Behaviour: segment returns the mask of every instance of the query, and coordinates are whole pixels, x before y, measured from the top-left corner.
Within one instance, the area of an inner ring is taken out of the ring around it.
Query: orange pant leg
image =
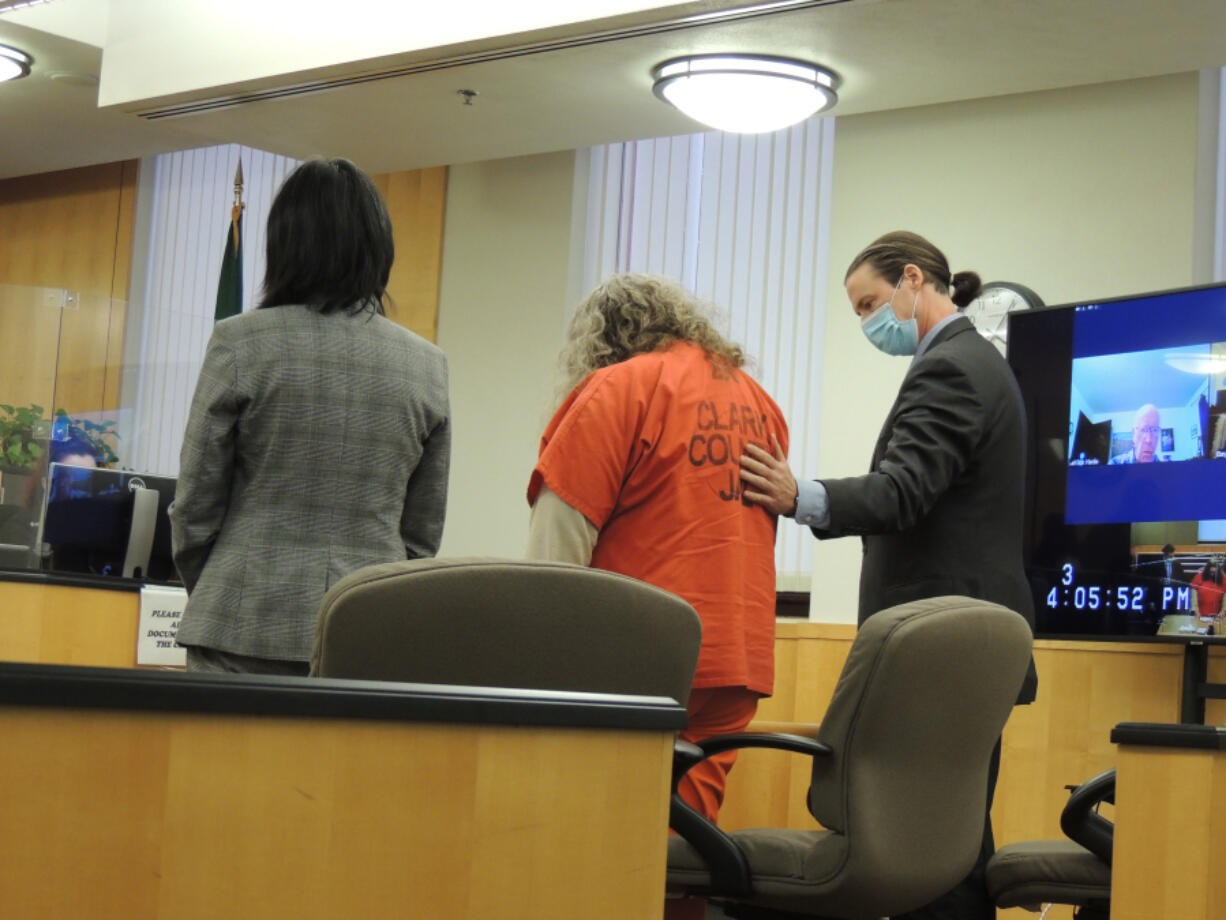
[[[696,742],[709,737],[743,731],[755,714],[760,696],[743,686],[693,689],[687,708],[689,726],[679,734],[682,740]],[[729,751],[706,759],[689,771],[679,784],[679,793],[684,801],[699,811],[711,821],[715,821],[724,795],[727,775],[736,759],[737,751]]]
[[[719,687],[692,690],[687,708],[689,725],[680,734],[680,739],[693,742],[714,736],[742,732],[755,715],[760,695],[743,687]],[[727,775],[736,759],[737,751],[730,751],[708,758],[691,769],[679,784],[678,790],[682,799],[712,821],[716,820],[724,794]],[[704,920],[706,901],[700,898],[666,899],[664,920]]]

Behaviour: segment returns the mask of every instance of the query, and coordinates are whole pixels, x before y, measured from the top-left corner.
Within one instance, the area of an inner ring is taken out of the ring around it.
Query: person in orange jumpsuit
[[[720,336],[693,297],[668,280],[635,275],[616,275],[597,288],[575,312],[561,358],[567,394],[546,428],[526,495],[532,508],[528,556],[589,565],[634,577],[679,595],[696,608],[703,625],[702,644],[688,709],[689,723],[681,738],[692,741],[745,729],[760,699],[772,693],[776,587],[774,559],[776,516],[744,499],[737,460],[748,443],[786,453],[789,438],[784,417],[772,398],[745,372],[742,349]],[[689,771],[678,788],[684,801],[715,821],[736,751],[711,757]],[[668,917],[684,916],[683,904],[670,902]]]

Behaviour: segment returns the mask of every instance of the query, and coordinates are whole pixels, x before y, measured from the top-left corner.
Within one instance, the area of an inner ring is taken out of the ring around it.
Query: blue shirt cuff
[[[804,480],[798,482],[798,499],[795,520],[800,524],[821,529],[827,529],[830,522],[828,492],[820,481]]]

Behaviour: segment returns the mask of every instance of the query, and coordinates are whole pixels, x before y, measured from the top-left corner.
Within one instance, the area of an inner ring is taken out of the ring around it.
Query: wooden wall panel
[[[137,161],[126,161],[0,181],[0,218],[6,227],[20,229],[0,235],[0,284],[63,289],[75,296],[60,316],[58,353],[48,347],[41,329],[37,342],[31,342],[0,369],[0,395],[23,404],[36,401],[25,381],[45,377],[48,365],[55,370],[55,406],[40,402],[49,411],[61,407],[71,412],[92,412],[117,407],[122,359],[122,342],[129,287],[137,169]]]
[[[119,192],[120,197],[116,228],[111,299],[109,315],[102,409],[119,409],[121,391],[127,309],[130,296],[139,162],[132,160],[123,162]]]
[[[33,405],[42,406],[50,416],[55,393],[57,354],[60,330],[62,296],[53,289],[12,284],[0,280],[0,363],[0,403],[21,407]]]
[[[392,299],[388,314],[390,318],[433,342],[437,339],[438,310],[447,177],[446,166],[374,175],[373,180],[384,198],[393,224],[396,253],[387,291]]]
[[[1067,643],[1039,641],[1034,654],[1040,678],[1039,697],[1033,705],[1016,708],[1006,728],[1002,761],[1001,788],[993,814],[999,842],[1060,836],[1058,819],[1067,797],[1066,784],[1077,784],[1115,765],[1116,748],[1110,741],[1110,730],[1121,721],[1178,722],[1183,646],[1122,643]]]
[[[134,667],[139,614],[139,595],[133,592],[4,581],[0,582],[0,660],[36,663],[108,667]]]
[[[780,622],[777,627],[775,695],[760,702],[754,727],[801,733],[820,722],[855,634],[855,626]],[[767,826],[809,828],[816,826],[806,807],[810,768],[809,762],[803,757],[779,751],[747,750],[739,752],[737,763],[729,779],[727,794],[720,815],[720,824],[729,829]],[[772,727],[771,722],[800,723],[802,727],[780,725]]]
[[[0,180],[0,211],[8,228],[20,228],[20,232],[6,232],[0,240],[0,277],[7,283],[66,288],[93,295],[109,296],[112,289],[115,241],[124,163],[112,163],[103,165]]]
[[[1210,655],[1208,674],[1209,681],[1220,684],[1226,684],[1226,651],[1219,650]],[[1206,706],[1205,724],[1226,725],[1226,700],[1208,700]]]

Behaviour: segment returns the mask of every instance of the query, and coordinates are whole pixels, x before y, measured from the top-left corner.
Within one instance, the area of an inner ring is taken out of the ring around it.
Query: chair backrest
[[[310,672],[317,676],[446,684],[666,696],[684,704],[688,699],[701,641],[701,622],[691,606],[675,595],[635,579],[601,570],[561,563],[481,558],[420,559],[373,566],[350,574],[331,588],[322,602]]]
[[[873,892],[875,917],[895,913],[899,902],[908,908],[942,894],[967,875],[979,851],[984,828],[988,764],[1026,674],[1032,642],[1031,630],[1022,616],[1003,607],[963,597],[940,597],[900,605],[872,615],[859,629],[817,736],[835,749],[832,757],[815,757],[809,809],[824,827],[834,832],[825,843],[845,848],[838,887],[863,908],[864,891]]]

